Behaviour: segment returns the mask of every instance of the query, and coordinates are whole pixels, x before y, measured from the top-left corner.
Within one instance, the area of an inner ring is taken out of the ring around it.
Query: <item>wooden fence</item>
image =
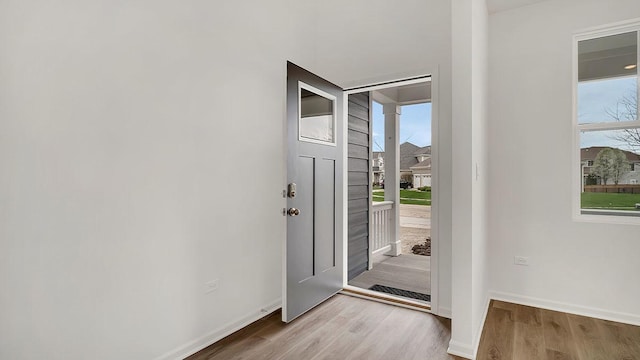
[[[630,185],[628,184],[624,185],[588,185],[584,186],[584,192],[607,193],[619,193],[636,194],[640,194],[640,184],[634,185]]]

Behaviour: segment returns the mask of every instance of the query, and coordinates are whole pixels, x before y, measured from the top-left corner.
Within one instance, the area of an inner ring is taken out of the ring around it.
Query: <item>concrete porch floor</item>
[[[396,257],[391,256],[387,256],[380,262],[374,265],[372,270],[366,271],[353,279],[349,281],[349,285],[355,286],[363,289],[367,289],[376,284],[417,292],[425,294],[430,294],[431,285],[430,270],[431,257],[411,254],[403,254]]]
[[[416,244],[424,242],[431,232],[431,206],[409,205],[400,204],[400,235],[402,254],[396,257],[383,255],[376,256],[373,260],[373,269],[364,272],[350,281],[349,284],[363,289],[367,289],[376,284],[427,294],[431,294],[430,262],[431,256],[414,255],[410,250]]]

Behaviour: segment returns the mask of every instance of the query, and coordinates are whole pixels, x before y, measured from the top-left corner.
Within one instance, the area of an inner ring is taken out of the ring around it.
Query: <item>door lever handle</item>
[[[300,214],[300,210],[296,208],[290,208],[287,213],[288,213],[289,216],[298,216]]]

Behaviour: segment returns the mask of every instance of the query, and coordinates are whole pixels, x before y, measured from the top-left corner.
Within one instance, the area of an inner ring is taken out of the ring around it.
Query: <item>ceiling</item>
[[[486,0],[489,13],[494,13],[507,10],[516,8],[549,0]]]
[[[388,88],[376,90],[372,92],[373,99],[380,104],[386,104],[407,105],[427,102],[431,101],[431,81],[425,82]]]
[[[585,81],[626,76],[637,75],[638,69],[625,69],[625,66],[632,65],[638,65],[638,39],[636,33],[628,33],[603,38],[581,41],[579,45],[579,81]],[[486,0],[487,6],[490,13],[494,13],[552,0]]]
[[[638,36],[636,32],[629,32],[610,36],[581,41],[579,42],[578,47],[579,65],[578,69],[579,81],[585,81],[626,76],[637,75],[637,69],[624,69],[628,65],[637,65],[638,59]]]

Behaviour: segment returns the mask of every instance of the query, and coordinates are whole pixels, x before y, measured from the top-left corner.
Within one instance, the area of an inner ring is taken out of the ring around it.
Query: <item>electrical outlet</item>
[[[517,265],[525,266],[529,266],[529,259],[528,257],[520,256],[515,256],[514,259],[514,264]]]
[[[219,286],[219,279],[215,279],[205,283],[204,290],[205,294],[208,294],[218,290]]]

